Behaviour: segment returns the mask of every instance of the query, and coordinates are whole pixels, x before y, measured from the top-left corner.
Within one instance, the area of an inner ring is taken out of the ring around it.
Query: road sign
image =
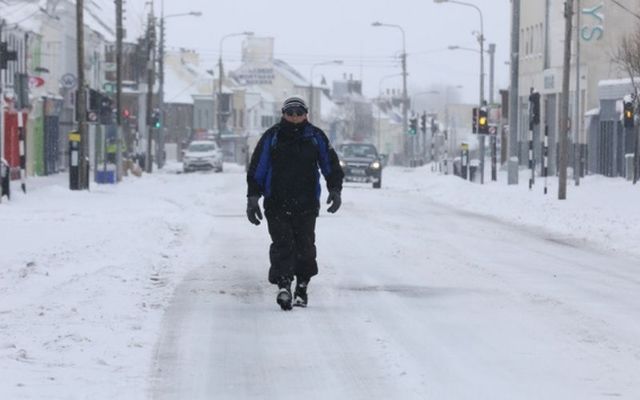
[[[70,89],[72,89],[76,88],[77,84],[77,80],[76,76],[70,73],[67,73],[60,78],[60,82],[63,88]]]
[[[45,80],[43,78],[35,76],[30,76],[28,81],[30,89],[31,88],[37,88],[42,86],[45,84]]]
[[[116,84],[111,82],[108,82],[103,84],[103,90],[108,93],[114,93],[116,90]]]
[[[92,111],[87,113],[87,118],[88,122],[95,122],[98,120],[98,116],[96,112],[95,112]]]

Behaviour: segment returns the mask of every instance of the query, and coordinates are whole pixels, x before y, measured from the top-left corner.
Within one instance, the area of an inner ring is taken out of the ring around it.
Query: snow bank
[[[430,165],[413,170],[398,168],[388,168],[384,184],[398,190],[409,188],[424,193],[425,198],[446,205],[537,229],[544,229],[562,239],[587,242],[604,249],[626,252],[636,256],[640,255],[640,249],[637,244],[640,237],[640,213],[637,208],[640,203],[640,185],[634,185],[620,178],[608,178],[598,175],[587,176],[581,180],[580,186],[575,186],[570,173],[568,178],[567,199],[563,201],[558,200],[558,180],[555,176],[547,179],[548,194],[544,195],[544,178],[536,177],[533,189],[529,191],[528,182],[531,173],[526,170],[521,171],[518,185],[507,186],[507,173],[500,170],[497,182],[492,182],[488,166],[484,185],[468,182],[456,177],[433,172]]]

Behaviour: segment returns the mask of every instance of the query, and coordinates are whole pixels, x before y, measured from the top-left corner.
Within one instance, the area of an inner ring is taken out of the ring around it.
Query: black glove
[[[331,205],[327,210],[328,212],[333,213],[334,213],[340,208],[341,204],[341,196],[340,191],[336,190],[331,190],[328,195],[327,204],[331,204]]]
[[[259,198],[258,196],[249,196],[247,199],[247,209],[246,211],[248,220],[255,225],[259,225],[263,217],[260,207],[258,202]]]

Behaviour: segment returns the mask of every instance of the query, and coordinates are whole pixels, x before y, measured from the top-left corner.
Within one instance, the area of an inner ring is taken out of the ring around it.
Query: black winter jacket
[[[319,177],[321,171],[327,183],[327,189],[341,191],[344,174],[340,166],[336,152],[331,146],[327,137],[322,130],[307,121],[300,124],[293,124],[283,119],[262,135],[253,153],[247,175],[248,196],[265,196],[264,205],[266,212],[286,212],[297,213],[318,212],[320,205],[319,200],[321,191]]]

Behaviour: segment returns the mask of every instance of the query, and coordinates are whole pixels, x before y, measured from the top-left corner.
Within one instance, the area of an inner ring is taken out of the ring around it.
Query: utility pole
[[[490,89],[489,96],[489,104],[492,105],[494,104],[494,94],[495,90],[494,86],[495,66],[495,55],[496,45],[490,42],[488,51],[490,58],[490,65],[489,88]]]
[[[508,185],[518,185],[518,172],[519,168],[518,151],[518,115],[519,109],[518,105],[519,81],[519,44],[520,22],[520,0],[512,0],[511,58],[510,63],[511,69],[509,99],[509,147],[508,170]]]
[[[496,46],[494,43],[490,43],[489,46],[488,51],[490,58],[489,92],[489,103],[492,107],[494,103],[494,94],[495,90],[494,86],[495,68],[495,54]],[[490,135],[491,169],[491,181],[497,181],[497,136],[498,132],[496,131],[495,133]]]
[[[164,88],[164,82],[165,78],[164,71],[165,45],[165,35],[164,0],[163,0],[161,5],[160,30],[159,55],[159,100],[159,107],[160,129],[158,133],[159,149],[160,154],[157,155],[157,167],[162,168],[164,164],[164,140],[165,142],[164,133],[165,125]]]
[[[220,51],[218,64],[219,68],[218,88],[217,97],[213,100],[217,105],[217,118],[218,136],[217,134],[218,141],[221,145],[223,124],[222,109],[222,89],[224,73],[223,69],[222,58],[222,51]],[[222,49],[222,39],[220,47]]]
[[[147,83],[147,99],[146,110],[147,132],[147,153],[145,158],[146,162],[146,172],[150,174],[153,170],[152,150],[153,148],[153,130],[154,128],[152,123],[153,103],[153,89],[155,81],[155,31],[155,19],[152,8],[148,18],[147,42],[148,46]]]
[[[413,152],[408,150],[409,148],[409,139],[413,144],[413,138],[408,137],[408,106],[407,81],[407,69],[406,60],[407,58],[406,49],[404,46],[404,38],[403,41],[402,67],[403,85],[403,106],[402,110],[403,116],[403,136],[405,139],[405,157],[413,156]],[[409,164],[405,162],[405,165],[409,165]],[[404,37],[404,31],[403,33],[403,39]]]
[[[80,137],[80,150],[78,159],[79,175],[79,180],[78,189],[88,189],[88,180],[89,176],[88,165],[89,144],[86,117],[87,112],[86,108],[87,104],[85,87],[84,58],[84,0],[76,0],[77,56],[77,72],[78,76],[77,91],[77,107],[78,133]]]
[[[3,127],[4,123],[4,112],[3,114],[4,106],[4,96],[2,95],[3,91],[4,77],[4,69],[0,67],[0,159],[3,157],[4,153],[3,149],[4,131]],[[0,44],[3,40],[3,30],[5,22],[4,19],[0,18]],[[2,189],[0,185],[0,202],[1,204],[2,198]],[[0,169],[3,168],[0,160]],[[4,54],[1,54],[0,57],[4,57]],[[1,186],[1,175],[0,177],[0,184]]]
[[[484,30],[483,15],[479,7],[473,6],[478,11],[480,18],[480,31],[478,39],[480,44],[480,101],[478,110],[485,106],[485,80],[484,43],[485,39],[484,34]],[[480,140],[480,183],[484,185],[485,154],[485,139],[486,135],[480,133],[478,136]]]
[[[121,146],[123,136],[122,117],[122,63],[123,41],[123,0],[115,0],[116,10],[116,121],[118,129],[118,146],[119,150],[118,171],[119,178],[121,178],[122,159],[121,155],[123,150]],[[124,142],[129,143],[129,139]]]
[[[559,167],[559,181],[558,198],[562,200],[566,199],[567,179],[568,149],[569,94],[570,67],[571,55],[572,22],[573,14],[573,0],[565,0],[565,37],[564,50],[563,71],[562,94],[560,116]]]
[[[580,63],[581,56],[580,53],[580,10],[581,4],[580,0],[576,0],[576,10],[578,11],[576,14],[576,67],[575,102],[575,120],[574,127],[575,131],[574,140],[574,169],[573,167],[574,181],[576,186],[580,186],[581,162],[580,129],[581,125],[580,100],[580,80],[581,82]]]

